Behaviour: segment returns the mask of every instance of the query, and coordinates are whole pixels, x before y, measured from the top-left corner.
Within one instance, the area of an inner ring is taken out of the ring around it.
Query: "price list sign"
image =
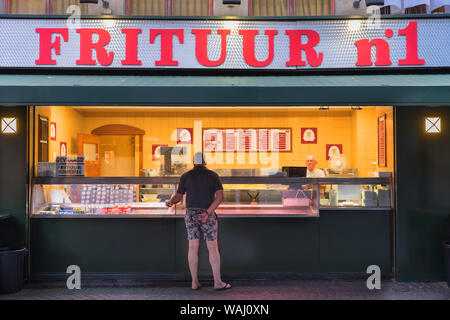
[[[291,151],[291,128],[267,128],[249,129],[227,128],[225,129],[204,129],[203,134],[203,150],[207,152],[210,151],[221,152],[219,151],[232,152],[237,151],[241,152],[274,151]]]

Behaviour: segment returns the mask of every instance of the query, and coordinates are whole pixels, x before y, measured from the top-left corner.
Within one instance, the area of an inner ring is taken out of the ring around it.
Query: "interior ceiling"
[[[279,112],[282,111],[318,111],[320,106],[310,106],[288,107],[257,107],[253,106],[225,107],[210,106],[194,107],[168,107],[162,106],[152,107],[120,106],[73,106],[72,108],[84,114],[89,113],[99,113],[130,112],[177,112],[190,110],[189,112],[219,111],[238,112],[244,110],[247,112],[260,112],[261,110],[270,111],[275,111]],[[337,111],[343,111],[347,112],[352,110],[352,107],[330,106],[328,110]],[[324,110],[320,112],[327,112]],[[363,108],[368,108],[367,106]]]

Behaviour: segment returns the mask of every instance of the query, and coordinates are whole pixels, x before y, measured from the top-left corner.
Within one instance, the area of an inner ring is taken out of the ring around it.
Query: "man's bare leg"
[[[218,245],[217,240],[213,240],[215,241],[206,241],[207,246],[209,253],[209,259],[212,269],[214,280],[214,287],[216,288],[220,288],[224,286],[226,284],[222,281],[221,277],[220,268],[220,254],[218,250]]]
[[[200,239],[196,239],[192,240],[189,240],[188,258],[189,266],[190,271],[192,279],[192,289],[196,289],[201,286],[200,285],[198,278],[198,252]]]

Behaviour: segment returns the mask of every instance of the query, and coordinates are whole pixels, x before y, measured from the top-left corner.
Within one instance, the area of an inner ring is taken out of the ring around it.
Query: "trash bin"
[[[27,248],[0,248],[0,294],[4,294],[13,293],[20,291],[23,287],[25,280],[25,272],[26,270],[25,263],[28,252]]]
[[[445,241],[443,242],[444,248],[445,266],[447,282],[448,287],[450,287],[450,241]]]
[[[450,287],[450,215],[448,215],[446,220],[444,224],[444,239],[443,243],[444,249],[445,269],[448,287]]]

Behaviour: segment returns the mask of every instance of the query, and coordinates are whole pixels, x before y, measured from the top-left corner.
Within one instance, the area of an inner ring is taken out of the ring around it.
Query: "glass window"
[[[209,16],[209,10],[210,0],[173,0],[169,1],[165,0],[129,0],[128,15],[143,15],[166,16]]]
[[[176,210],[181,207],[182,204],[169,208],[165,204],[165,200],[169,199],[173,193],[176,185],[172,184],[151,185],[125,184],[93,184],[47,185],[35,184],[33,191],[33,215],[55,216],[70,215],[101,215],[132,214],[136,215],[151,214],[177,214]]]
[[[288,4],[288,0],[252,0],[251,7],[253,17],[254,16],[289,16]]]
[[[71,12],[67,13],[67,10],[69,6],[74,5],[78,6],[80,9],[80,14],[83,15],[87,15],[88,13],[88,4],[80,4],[79,0],[52,0],[50,4],[50,14],[61,15],[71,14]]]
[[[450,13],[450,4],[447,0],[441,1],[443,0],[392,0],[388,3],[391,5],[381,7],[381,14],[421,14]]]
[[[303,214],[313,216],[318,215],[317,185],[301,186],[297,184],[281,184],[267,183],[265,184],[224,184],[224,201],[217,210],[217,213],[228,214],[237,214],[241,213],[252,214],[266,214],[270,213],[289,214]]]
[[[128,11],[129,15],[144,15],[163,16],[167,15],[167,0],[129,0],[129,6]]]
[[[46,14],[46,0],[9,0],[9,13],[12,14]]]
[[[292,1],[286,0],[251,0],[251,7],[252,15],[257,16],[287,16],[291,15],[300,16],[325,16],[331,14],[331,1],[335,0],[296,0]]]
[[[209,16],[209,0],[172,0],[172,16]]]
[[[148,215],[184,215],[186,210],[185,199],[169,208],[164,204],[176,191],[177,185],[172,183],[155,184],[148,178],[150,184],[36,184],[33,187],[32,214],[46,217],[108,215],[133,215],[137,216]],[[300,215],[308,217],[315,217],[319,215],[317,195],[317,185],[311,185],[309,190],[305,190],[298,186],[286,183],[268,184],[237,184],[229,183],[224,185],[224,201],[215,212],[220,215],[246,214],[251,215]]]
[[[322,185],[320,189],[320,207],[360,207],[383,208],[391,208],[391,195],[390,184],[379,185],[369,184],[371,185],[343,184],[332,184],[327,185]]]
[[[427,12],[427,7],[425,4],[421,4],[421,5],[414,6],[407,8],[405,8],[405,14],[426,14]]]
[[[181,175],[193,167],[194,153],[204,151],[207,167],[220,175],[224,191],[224,201],[216,212],[220,215],[248,214],[253,215],[294,214],[314,217],[319,215],[319,208],[390,208],[392,199],[390,184],[394,166],[393,157],[393,107],[330,107],[326,110],[316,107],[135,107],[37,106],[34,131],[30,133],[30,142],[34,138],[35,172],[32,213],[45,217],[53,215],[134,214],[185,214],[184,201],[169,210],[164,203],[175,191]],[[55,124],[55,133],[48,138],[48,123]]]
[[[340,178],[375,177],[382,172],[392,173],[394,167],[393,158],[393,107],[331,107],[327,110],[322,110],[318,107],[180,107],[101,107],[37,106],[36,110],[35,131],[35,150],[36,176],[54,176],[67,173],[51,166],[60,165],[78,165],[79,157],[84,157],[81,161],[83,175],[87,177],[143,177],[178,176],[192,168],[194,153],[200,151],[205,153],[208,168],[214,170],[221,176],[265,176],[278,175]],[[54,136],[48,139],[48,126],[52,122],[56,128]],[[307,158],[316,164],[306,171]]]
[[[331,7],[330,2],[335,0],[295,0],[294,5],[295,6],[294,15],[299,16],[327,16],[331,14]]]

